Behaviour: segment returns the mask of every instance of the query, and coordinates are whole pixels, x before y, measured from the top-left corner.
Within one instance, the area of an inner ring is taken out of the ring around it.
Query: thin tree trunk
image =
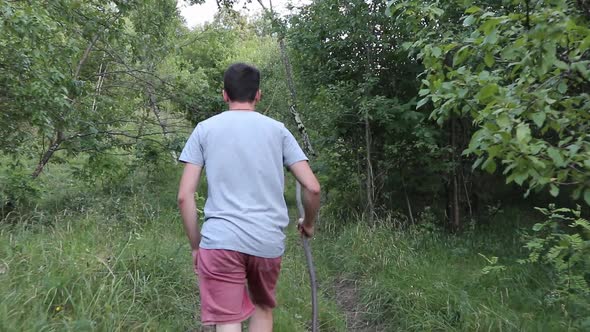
[[[457,169],[456,146],[456,122],[455,118],[451,118],[451,138],[452,160],[453,169],[452,174],[452,190],[453,208],[452,224],[454,229],[457,230],[460,228],[460,217],[459,194],[459,190]]]
[[[374,181],[374,177],[371,154],[371,144],[372,140],[371,138],[370,115],[370,110],[369,106],[366,106],[364,119],[365,123],[366,167],[366,181],[367,179],[366,188],[368,221],[371,225],[374,221],[375,209],[374,204],[375,190]],[[369,40],[365,46],[366,50],[366,73],[371,76],[373,76],[372,55],[372,51],[371,41]],[[371,19],[369,19],[367,29],[372,35],[374,32],[374,27]],[[371,94],[371,87],[367,82],[365,93],[367,98],[370,98]],[[373,15],[375,2],[372,3],[371,15]]]
[[[106,66],[105,64],[103,68],[103,64],[101,61],[98,72],[98,78],[97,83],[95,89],[95,95],[93,99],[92,110],[93,114],[97,111],[98,99],[100,96],[103,84],[105,79],[105,75],[104,75],[107,71],[107,64]],[[104,59],[105,55],[103,53],[103,61]]]
[[[59,148],[60,144],[64,141],[64,135],[62,131],[58,131],[55,139],[49,147],[47,151],[43,154],[35,170],[31,176],[34,180],[39,176],[50,159],[53,155]]]
[[[161,112],[158,105],[156,96],[155,91],[152,84],[148,83],[146,89],[148,96],[150,107],[158,122],[161,128],[164,138],[169,145],[170,142],[169,133],[166,122],[161,116]],[[176,164],[178,157],[175,151],[170,151],[171,155]]]
[[[363,194],[365,187],[363,184],[362,179],[363,170],[362,169],[362,159],[361,146],[360,144],[356,147],[356,151],[358,151],[357,156],[357,168],[358,188],[358,196],[359,202],[363,202]]]
[[[308,134],[306,129],[297,110],[296,97],[296,89],[293,81],[292,68],[288,56],[285,43],[284,38],[280,37],[279,42],[280,51],[283,64],[285,68],[287,84],[290,93],[289,108],[294,120],[301,135],[303,142],[305,152],[310,156],[315,156],[315,151],[312,146],[311,141]]]
[[[469,216],[473,218],[473,210],[471,202],[470,194],[470,190],[468,186],[469,179],[465,175],[465,169],[462,156],[458,153],[458,163],[459,175],[461,184],[460,187],[464,192],[465,201],[468,207],[469,211]],[[470,139],[469,133],[471,132],[469,125],[469,120],[465,118],[460,118],[456,120],[458,124],[457,128],[460,132],[456,135],[458,138],[458,150],[461,151],[465,145]]]
[[[56,132],[55,139],[49,147],[43,154],[34,171],[31,175],[32,178],[35,179],[39,176],[53,155],[59,148],[65,139],[64,131],[56,128]],[[92,39],[89,43],[77,65],[73,77],[74,81],[78,79],[82,68],[89,56],[94,46],[98,40],[100,35],[97,33]],[[71,100],[70,103],[74,103]]]
[[[292,69],[287,52],[287,49],[283,33],[279,31],[279,35],[278,40],[281,57],[285,70],[288,89],[290,94],[289,105],[289,109],[300,133],[303,141],[303,150],[310,156],[315,156],[316,154],[306,129],[297,110],[296,95],[296,90],[293,79]],[[270,16],[273,21],[280,26],[280,21],[276,20],[272,2],[272,0],[269,0],[269,7],[265,7],[263,0],[257,0],[265,13]]]
[[[469,213],[470,217],[473,217],[473,211],[470,198],[469,195],[469,191],[467,186],[467,182],[465,178],[464,172],[462,164],[460,165],[461,173],[461,181],[462,179],[464,193],[469,210]]]
[[[80,74],[82,67],[88,58],[94,46],[98,40],[100,36],[99,32],[98,34],[95,34],[85,50],[81,59],[78,63],[78,64],[74,73],[74,80],[77,80]]]
[[[411,223],[414,224],[415,224],[415,220],[414,219],[411,205],[408,194],[406,188],[406,186],[403,174],[400,170],[400,177],[402,184],[402,189],[403,189],[406,202],[410,219]]]
[[[371,135],[369,117],[368,110],[367,108],[365,116],[365,132],[366,154],[366,190],[367,208],[367,212],[368,222],[372,225],[374,218],[374,193],[373,172],[371,158]]]

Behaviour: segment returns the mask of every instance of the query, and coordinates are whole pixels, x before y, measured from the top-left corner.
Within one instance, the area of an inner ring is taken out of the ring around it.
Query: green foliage
[[[366,202],[363,192],[368,180],[365,170],[370,160],[374,170],[376,204],[384,209],[395,207],[402,177],[411,193],[424,193],[430,197],[440,188],[440,182],[435,179],[446,165],[440,162],[441,155],[445,153],[438,143],[438,130],[429,124],[426,115],[415,108],[419,82],[415,78],[421,67],[407,58],[408,52],[401,47],[401,41],[411,39],[413,31],[385,16],[385,2],[347,1],[330,0],[313,2],[291,18],[287,38],[291,46],[290,54],[298,82],[299,105],[305,121],[309,126],[319,157],[313,164],[326,176],[323,182],[325,190],[330,192],[331,199],[340,203],[336,210],[358,212]],[[370,130],[368,143],[364,135],[368,124]],[[369,161],[366,156],[367,146],[371,149]]]
[[[36,211],[19,211],[22,222],[12,224],[0,224],[0,331],[18,331],[54,330],[63,331],[183,331],[200,329],[197,284],[191,265],[190,249],[178,214],[175,200],[180,168],[168,167],[166,171],[150,177],[146,171],[137,171],[133,176],[112,184],[109,193],[72,178],[65,164],[48,169],[45,180],[51,181],[50,190],[44,193]],[[288,231],[288,250],[285,256],[277,292],[280,306],[275,312],[275,330],[290,332],[304,331],[311,309],[304,255],[300,249],[298,232],[292,226]],[[345,331],[344,318],[333,301],[320,292],[322,330]]]
[[[546,290],[552,288],[552,283],[540,266],[519,264],[514,261],[521,256],[520,238],[516,222],[523,211],[511,209],[499,216],[496,224],[489,227],[479,226],[471,234],[452,235],[439,232],[417,232],[412,229],[405,230],[394,227],[392,222],[379,221],[377,228],[361,223],[349,223],[333,232],[328,231],[332,224],[340,225],[343,221],[324,215],[322,227],[314,244],[317,264],[328,266],[335,280],[353,280],[358,289],[358,307],[363,309],[361,319],[371,322],[369,330],[390,331],[475,331],[479,330],[506,331],[586,331],[585,321],[590,311],[567,311],[545,302]]]
[[[484,255],[480,253],[479,255],[481,256],[487,261],[488,265],[482,268],[482,272],[484,275],[487,274],[496,274],[506,270],[506,266],[498,264],[499,260],[499,258],[495,256],[489,257],[489,258]]]
[[[527,242],[525,246],[529,251],[529,257],[521,261],[525,263],[539,263],[548,265],[556,283],[556,290],[547,297],[548,301],[568,304],[579,310],[576,306],[590,307],[588,299],[590,295],[590,222],[582,216],[580,206],[575,210],[567,208],[556,208],[554,204],[546,208],[537,208],[548,220],[534,225],[532,234],[527,237]]]
[[[3,20],[0,32],[0,82],[3,88],[0,94],[0,105],[4,111],[0,119],[0,151],[8,155],[39,160],[30,172],[35,179],[47,164],[69,155],[87,154],[90,159],[107,159],[106,155],[133,155],[147,158],[143,161],[157,163],[159,159],[170,158],[172,151],[178,150],[178,139],[186,134],[177,123],[183,116],[167,119],[177,111],[185,111],[194,94],[201,94],[207,87],[203,75],[186,68],[186,60],[179,56],[178,40],[185,42],[186,29],[182,28],[175,1],[78,1],[70,0],[46,2],[32,0],[0,3]],[[134,154],[135,145],[146,149]]]
[[[451,8],[450,4],[435,3],[422,5],[412,1],[403,2],[391,8],[393,12],[404,18],[408,13],[408,7],[430,13],[428,26],[439,26],[432,29],[422,29],[416,42],[406,45],[425,66],[423,85],[418,106],[433,105],[431,117],[441,123],[455,115],[469,117],[477,127],[465,154],[478,157],[473,166],[493,173],[499,167],[509,183],[514,182],[535,191],[546,190],[553,196],[570,193],[575,200],[583,197],[590,205],[589,178],[590,138],[587,134],[590,123],[590,51],[590,30],[587,17],[574,2],[562,0],[549,3],[543,1],[515,2],[496,8],[493,3],[486,6],[471,2],[464,7]],[[459,10],[464,12],[461,20],[447,23],[447,19]],[[563,191],[566,186],[574,187],[573,191]]]
[[[2,218],[15,209],[24,207],[38,199],[40,194],[40,188],[39,184],[34,182],[27,170],[17,166],[16,167],[6,168],[0,167],[0,218]]]
[[[249,62],[261,68],[264,98],[258,111],[288,123],[286,79],[276,39],[285,37],[297,87],[297,103],[320,157],[312,161],[326,195],[323,215],[338,214],[337,223],[325,217],[324,230],[335,230],[314,243],[321,283],[321,330],[345,331],[345,319],[332,298],[331,277],[353,277],[363,287],[359,301],[370,310],[366,318],[386,330],[584,330],[588,304],[588,222],[579,211],[547,208],[550,220],[536,226],[527,261],[544,264],[514,265],[510,260],[519,250],[514,228],[471,226],[468,231],[454,236],[444,233],[440,207],[449,190],[450,176],[465,167],[503,173],[508,181],[559,197],[569,194],[590,203],[589,17],[582,1],[439,1],[393,0],[388,2],[323,0],[305,5],[285,22],[264,17],[248,18],[229,8],[239,1],[227,0],[213,22],[190,31],[183,26],[174,1],[25,0],[0,2],[0,161],[0,214],[4,223],[0,228],[0,330],[187,330],[196,328],[194,277],[190,271],[182,227],[161,226],[178,219],[175,198],[178,175],[170,169],[194,124],[223,110],[222,73],[231,62]],[[305,265],[292,228],[278,292],[277,331],[305,330],[310,310]],[[375,202],[382,217],[373,228],[364,227],[355,217],[366,202],[367,166],[372,165]],[[481,174],[461,174],[462,200],[469,200],[469,192],[499,200],[494,188],[506,188],[494,178],[479,189],[469,189],[471,179]],[[406,203],[414,205],[415,224],[397,210]],[[462,126],[463,143],[453,144],[455,125]],[[53,163],[42,179],[34,179],[47,163]],[[518,223],[520,214],[503,218]],[[454,151],[466,147],[462,159]]]

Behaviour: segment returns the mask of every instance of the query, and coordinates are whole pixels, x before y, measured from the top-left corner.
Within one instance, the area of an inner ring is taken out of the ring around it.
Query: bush
[[[10,169],[0,173],[0,216],[5,217],[6,216],[17,207],[25,205],[29,202],[34,201],[40,195],[40,188],[36,182],[32,179],[31,175],[25,172],[21,169]]]
[[[555,289],[549,291],[544,300],[549,304],[563,304],[570,310],[570,314],[580,314],[588,317],[590,305],[590,222],[582,216],[580,205],[576,209],[558,208],[553,204],[546,208],[536,208],[548,219],[544,222],[535,224],[532,229],[534,233],[526,236],[527,240],[525,247],[530,251],[527,259],[521,260],[521,263],[540,263],[549,267],[550,273],[555,283]]]

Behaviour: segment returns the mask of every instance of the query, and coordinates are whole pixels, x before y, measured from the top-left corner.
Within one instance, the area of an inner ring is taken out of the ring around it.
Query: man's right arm
[[[299,161],[288,167],[302,187],[302,201],[304,209],[304,217],[301,225],[304,233],[308,237],[312,237],[314,232],[314,227],[320,204],[320,185],[316,177],[310,167],[308,161]]]

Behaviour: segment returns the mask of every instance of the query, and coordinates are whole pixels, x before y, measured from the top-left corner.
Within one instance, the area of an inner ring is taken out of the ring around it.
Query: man
[[[241,63],[229,66],[224,75],[223,99],[228,105],[228,110],[199,123],[188,140],[179,159],[185,164],[178,195],[178,202],[187,235],[191,244],[195,270],[199,277],[201,305],[201,318],[203,325],[216,325],[216,331],[226,332],[241,331],[241,323],[250,317],[249,331],[261,332],[272,331],[272,310],[276,306],[275,288],[279,273],[285,238],[284,231],[289,222],[288,212],[284,197],[284,167],[288,167],[302,186],[305,217],[298,226],[302,236],[312,237],[314,230],[314,225],[320,202],[320,186],[308,163],[307,158],[293,136],[283,124],[255,111],[255,107],[262,97],[259,89],[260,73],[256,68]],[[197,212],[194,198],[203,166],[206,170],[208,195],[204,210],[204,224],[200,233],[197,221]]]

